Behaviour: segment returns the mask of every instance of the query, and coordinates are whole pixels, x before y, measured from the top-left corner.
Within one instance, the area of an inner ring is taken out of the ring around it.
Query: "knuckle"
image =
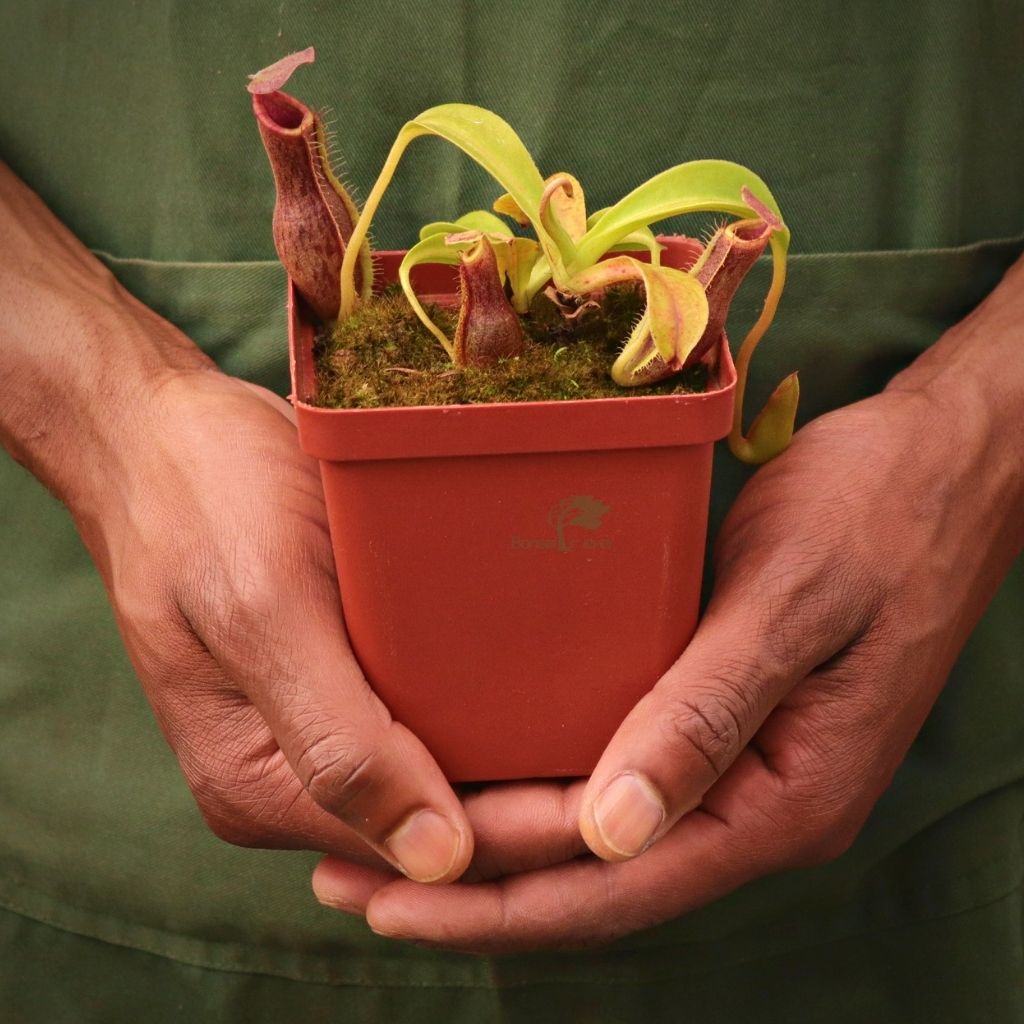
[[[259,844],[254,825],[237,804],[230,786],[220,772],[213,768],[207,768],[194,764],[182,764],[187,782],[200,812],[210,830],[220,839],[232,845],[250,847]]]
[[[821,866],[836,861],[848,851],[859,834],[864,818],[853,815],[849,810],[815,806],[808,798],[791,802],[784,816],[784,834],[787,838],[783,851],[784,867],[792,869]]]
[[[734,699],[717,692],[705,692],[698,694],[688,692],[674,696],[663,719],[668,741],[674,749],[696,754],[717,779],[740,753],[744,738],[742,713],[737,711]]]
[[[311,742],[302,753],[297,768],[299,776],[307,791],[316,803],[332,812],[343,816],[346,809],[371,785],[376,751],[360,750],[342,736],[332,735]]]

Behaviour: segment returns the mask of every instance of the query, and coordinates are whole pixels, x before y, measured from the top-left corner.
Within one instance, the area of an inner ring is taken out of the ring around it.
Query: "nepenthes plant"
[[[799,389],[795,372],[779,384],[745,434],[743,429],[743,399],[751,355],[773,319],[784,286],[790,234],[769,188],[753,171],[730,161],[706,159],[677,164],[644,182],[612,206],[588,214],[581,181],[564,171],[543,177],[520,138],[500,116],[475,105],[452,103],[431,107],[401,128],[361,212],[331,170],[320,116],[281,90],[295,68],[314,59],[312,48],[280,60],[252,77],[248,87],[277,188],[273,231],[278,254],[299,292],[323,321],[346,320],[364,303],[373,301],[373,267],[368,241],[369,228],[407,147],[417,138],[434,135],[450,142],[485,169],[504,191],[489,210],[474,210],[452,220],[427,224],[402,261],[398,277],[411,308],[458,366],[488,366],[521,354],[526,343],[520,320],[539,296],[551,300],[566,319],[599,302],[608,288],[632,283],[644,290],[645,306],[610,368],[611,378],[625,390],[671,377],[706,357],[721,339],[731,301],[748,270],[769,249],[773,275],[760,314],[738,351],[735,419],[728,443],[737,458],[759,464],[784,451],[792,435]],[[690,213],[713,213],[735,218],[714,230],[695,265],[685,271],[662,265],[653,224]],[[412,268],[425,262],[458,266],[461,299],[457,326],[451,338],[433,321],[412,286]]]

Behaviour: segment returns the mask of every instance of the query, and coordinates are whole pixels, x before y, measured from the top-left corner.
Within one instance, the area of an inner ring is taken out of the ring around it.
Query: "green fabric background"
[[[791,280],[778,321],[755,360],[753,405],[789,370],[801,369],[803,420],[872,392],[982,298],[1024,246],[1024,107],[1020,98],[1024,6],[1014,3],[710,3],[297,3],[266,0],[212,4],[0,0],[0,153],[138,296],[178,324],[229,370],[286,392],[282,273],[271,257],[272,186],[243,88],[246,73],[313,42],[320,59],[295,77],[294,91],[331,114],[348,180],[365,194],[400,123],[432,103],[461,99],[490,105],[519,128],[543,172],[576,172],[596,209],[668,164],[704,155],[747,162],[772,185],[794,234]],[[63,510],[27,475],[7,461],[0,466],[0,898],[0,1011],[16,1022],[149,1020],[626,1021],[690,1017],[710,1021],[1024,1021],[1022,906],[1024,791],[1024,574],[1018,564],[977,631],[914,748],[851,851],[832,866],[758,881],[715,905],[598,952],[479,960],[386,941],[314,903],[307,882],[314,855],[235,850],[207,833],[123,654],[100,584]],[[407,244],[419,224],[489,203],[494,190],[470,163],[434,140],[414,146],[376,224],[378,246]],[[719,452],[712,512],[717,523],[747,472]],[[753,315],[767,279],[761,266],[738,300],[733,336]]]

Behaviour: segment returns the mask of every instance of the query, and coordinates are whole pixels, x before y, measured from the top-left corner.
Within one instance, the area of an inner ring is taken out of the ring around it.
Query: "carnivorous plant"
[[[455,219],[427,224],[401,264],[398,278],[413,310],[458,365],[489,365],[522,352],[525,342],[519,320],[540,294],[556,304],[566,317],[577,316],[609,287],[632,282],[643,288],[647,304],[610,369],[613,380],[625,389],[671,376],[701,359],[721,338],[730,303],[745,274],[768,247],[774,272],[760,315],[741,346],[737,358],[736,412],[729,444],[743,462],[763,463],[785,449],[792,435],[799,389],[795,372],[779,384],[745,435],[741,410],[751,355],[773,319],[784,286],[790,234],[768,186],[748,168],[723,160],[696,160],[671,167],[643,183],[612,206],[588,214],[581,182],[564,171],[544,178],[515,131],[496,114],[474,105],[451,103],[430,108],[403,125],[360,212],[330,169],[320,118],[301,102],[280,91],[297,66],[313,61],[313,48],[283,59],[251,77],[248,89],[278,190],[273,232],[279,255],[300,293],[323,320],[345,319],[372,295],[372,266],[367,238],[370,225],[404,152],[413,140],[430,134],[448,140],[484,168],[504,190],[491,211],[475,210]],[[660,247],[650,227],[672,216],[708,211],[738,218],[715,229],[694,266],[684,271],[660,265]],[[420,263],[442,263],[459,267],[461,304],[455,337],[450,338],[433,322],[412,287],[411,270]],[[535,235],[524,238],[498,213]],[[646,261],[629,253],[645,249]]]

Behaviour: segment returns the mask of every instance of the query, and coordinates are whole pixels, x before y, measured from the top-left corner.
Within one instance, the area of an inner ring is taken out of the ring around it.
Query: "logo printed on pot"
[[[555,550],[564,553],[580,548],[591,550],[611,549],[611,539],[596,537],[577,538],[569,531],[573,528],[594,531],[600,529],[604,516],[610,511],[610,507],[594,497],[586,495],[572,495],[561,500],[547,512],[547,521],[554,532],[554,536],[535,538],[512,537],[512,548],[523,550]]]

